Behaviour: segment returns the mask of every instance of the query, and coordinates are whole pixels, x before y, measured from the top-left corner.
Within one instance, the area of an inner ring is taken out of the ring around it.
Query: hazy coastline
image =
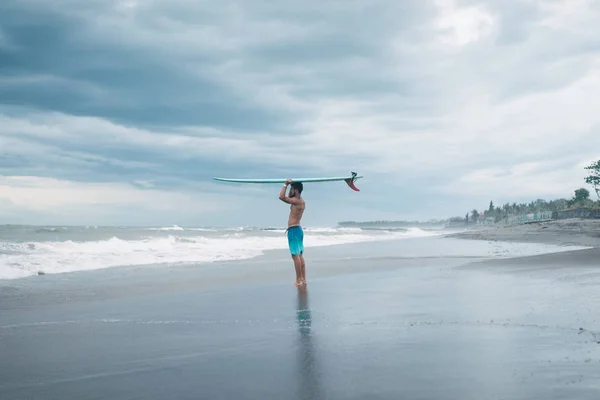
[[[561,245],[576,245],[594,247],[600,247],[600,219],[591,219],[571,218],[559,220],[539,222],[509,226],[494,226],[486,227],[484,226],[458,233],[448,234],[447,237],[460,238],[478,240],[522,242],[543,243]]]

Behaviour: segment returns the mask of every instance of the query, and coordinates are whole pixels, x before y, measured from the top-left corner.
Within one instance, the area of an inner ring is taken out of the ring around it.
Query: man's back
[[[288,227],[300,225],[302,216],[305,209],[305,201],[300,198],[297,200],[301,200],[296,204],[292,204],[290,207],[290,213],[288,221]]]

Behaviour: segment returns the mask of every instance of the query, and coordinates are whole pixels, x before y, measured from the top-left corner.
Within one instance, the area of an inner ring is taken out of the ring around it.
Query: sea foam
[[[190,228],[170,227],[162,229],[157,228],[155,235],[148,231],[149,236],[134,240],[120,238],[118,232],[115,236],[102,240],[92,240],[84,241],[72,240],[20,242],[0,242],[0,279],[13,279],[41,273],[48,274],[126,266],[189,264],[193,265],[210,262],[248,259],[259,256],[268,250],[283,249],[287,248],[287,241],[283,229],[257,233],[247,228],[241,229],[223,230],[217,235],[203,236],[203,228]],[[436,233],[415,229],[410,229],[404,232],[380,232],[374,233],[352,228],[306,228],[305,233],[305,247],[312,247],[403,238],[430,236]],[[186,235],[188,229],[190,234]]]

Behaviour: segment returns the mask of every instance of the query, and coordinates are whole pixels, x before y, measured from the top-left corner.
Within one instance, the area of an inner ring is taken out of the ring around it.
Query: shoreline
[[[600,219],[588,219],[572,218],[562,220],[539,222],[510,226],[503,226],[483,227],[463,232],[449,234],[444,236],[448,238],[511,242],[550,244],[562,246],[567,246],[571,245],[600,248]]]
[[[185,231],[131,231],[125,228],[115,227],[104,231],[81,229],[67,230],[21,229],[14,232],[0,230],[0,279],[16,279],[30,276],[82,270],[90,270],[126,266],[162,265],[166,266],[187,264],[192,265],[230,260],[244,260],[260,256],[271,249],[287,249],[285,230],[265,230],[245,232],[235,230],[211,231],[200,229]],[[415,238],[434,234],[420,231],[413,232],[409,231],[395,232],[343,231],[333,228],[315,228],[306,230],[305,243],[306,248],[325,247],[337,245]]]
[[[362,240],[331,244],[307,244],[308,256],[329,253],[342,254],[346,256],[350,253],[355,255],[357,248],[364,258],[378,257],[381,247],[399,246],[399,255],[411,250],[400,243],[422,243],[419,241],[435,238],[468,240],[509,243],[521,243],[550,245],[562,247],[567,246],[578,246],[588,248],[600,248],[600,220],[580,219],[566,219],[557,221],[541,222],[511,226],[476,226],[463,230],[456,229],[439,231],[432,235],[401,237],[382,237],[372,240]],[[0,283],[24,279],[41,279],[45,276],[63,275],[72,273],[105,270],[152,270],[159,268],[174,270],[189,268],[210,268],[214,265],[231,265],[229,264],[259,262],[265,257],[269,258],[271,253],[282,260],[288,260],[286,247],[283,235],[276,248],[254,249],[256,254],[238,258],[236,254],[229,260],[227,256],[210,261],[200,261],[205,257],[202,248],[183,248],[189,252],[199,252],[196,257],[191,253],[190,261],[186,261],[175,253],[168,253],[166,258],[171,258],[175,261],[163,260],[151,262],[152,254],[144,264],[129,264],[123,259],[123,264],[117,264],[108,256],[109,266],[81,265],[65,266],[64,271],[58,272],[63,268],[55,268],[53,263],[46,265],[42,259],[36,261],[40,264],[32,263],[34,268],[23,268],[32,275],[24,276],[16,272],[12,278],[9,268],[6,278],[0,279]],[[430,249],[419,246],[422,254],[435,253],[434,247]],[[468,248],[462,254],[469,254]],[[253,247],[248,247],[250,254]],[[98,257],[105,257],[100,252]],[[155,240],[165,240],[161,237]],[[205,250],[211,252],[211,247]],[[183,261],[176,261],[180,257]],[[61,261],[51,260],[55,263]],[[195,257],[198,261],[192,261]]]
[[[425,255],[432,250],[425,244],[431,241],[440,241],[445,244],[445,239],[475,240],[476,243],[486,239],[479,237],[469,237],[481,231],[473,232],[458,232],[419,237],[389,238],[366,241],[320,245],[307,248],[306,256],[307,261],[319,263],[336,262],[343,260],[358,262],[362,260],[395,259],[462,258],[466,259],[477,258],[487,258],[487,255],[472,255],[473,249],[449,251],[453,255]],[[155,275],[165,273],[200,274],[206,271],[220,270],[225,267],[234,269],[255,264],[274,263],[292,264],[287,248],[264,249],[261,254],[246,258],[210,261],[172,263],[161,263],[115,266],[59,272],[44,272],[21,277],[0,279],[0,293],[3,286],[10,286],[12,281],[15,285],[19,282],[32,283],[40,281],[80,279],[85,282],[89,278],[116,275],[120,275],[126,279],[132,276]],[[560,247],[594,247],[576,243],[557,243],[546,241],[526,241],[514,239],[491,240],[501,242],[509,246],[520,243],[558,246],[550,251],[544,251],[543,254],[552,254],[565,251]],[[414,249],[409,243],[416,243],[420,252]],[[523,254],[516,254],[509,258],[520,257]],[[584,249],[573,249],[576,251]]]
[[[16,279],[0,280],[0,310],[45,308],[49,303],[53,305],[107,301],[124,301],[128,299],[189,293],[207,294],[242,290],[246,288],[292,287],[293,275],[293,265],[287,250],[273,249],[253,258],[241,260],[231,260],[193,265],[154,265],[115,267],[31,276]],[[449,272],[458,267],[485,260],[503,260],[530,256],[551,255],[563,252],[584,250],[563,248],[552,245],[506,243],[487,243],[483,241],[456,239],[435,236],[423,238],[411,238],[316,247],[306,253],[308,286],[324,281],[347,279],[362,279],[369,280],[382,273],[403,273],[410,270],[421,271],[444,270]]]
[[[594,268],[599,266],[600,262],[600,247],[574,250],[530,256],[514,257],[503,259],[482,260],[469,263],[458,267],[461,269],[479,269],[484,267],[501,268],[514,271],[517,266],[522,270],[552,270],[556,271],[562,269],[571,270],[585,268]]]

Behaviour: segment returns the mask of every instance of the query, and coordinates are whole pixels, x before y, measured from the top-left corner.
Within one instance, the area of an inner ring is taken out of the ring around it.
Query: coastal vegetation
[[[498,223],[511,220],[519,216],[534,214],[539,214],[554,219],[561,212],[579,209],[587,209],[595,212],[587,214],[600,215],[600,202],[600,159],[584,168],[591,174],[585,177],[585,183],[591,185],[599,199],[595,202],[590,196],[590,191],[584,187],[576,189],[572,197],[551,200],[539,199],[525,203],[508,202],[498,206],[491,200],[486,210],[473,209],[466,213],[464,217],[457,216],[443,220],[431,220],[426,222],[408,221],[374,221],[362,222],[348,221],[340,222],[339,226],[346,226],[367,227],[371,226],[386,227],[432,227],[442,225],[457,225],[487,223]]]
[[[584,168],[589,171],[590,171],[590,175],[585,178],[585,182],[593,187],[600,201],[600,160],[593,163],[588,166]]]
[[[456,224],[461,221],[467,224],[472,223],[489,222],[497,223],[502,221],[506,221],[517,216],[535,213],[543,213],[554,219],[559,211],[572,210],[580,208],[595,209],[600,208],[600,159],[584,168],[591,174],[584,178],[585,182],[593,187],[598,197],[599,201],[593,201],[590,197],[590,191],[583,187],[575,190],[572,198],[563,198],[547,201],[543,199],[539,199],[526,203],[506,203],[499,207],[495,206],[492,200],[490,202],[488,208],[480,212],[476,208],[466,214],[464,218],[458,217],[449,218],[449,222]]]
[[[499,222],[512,216],[534,213],[542,213],[547,212],[552,213],[564,210],[579,208],[593,208],[600,207],[600,202],[596,202],[590,199],[590,193],[586,188],[581,188],[574,191],[574,196],[571,198],[564,198],[547,201],[543,199],[537,199],[528,203],[506,203],[497,208],[491,200],[488,209],[481,211],[474,209],[463,218],[464,221],[479,222],[480,219],[488,220],[493,218],[493,222]]]

